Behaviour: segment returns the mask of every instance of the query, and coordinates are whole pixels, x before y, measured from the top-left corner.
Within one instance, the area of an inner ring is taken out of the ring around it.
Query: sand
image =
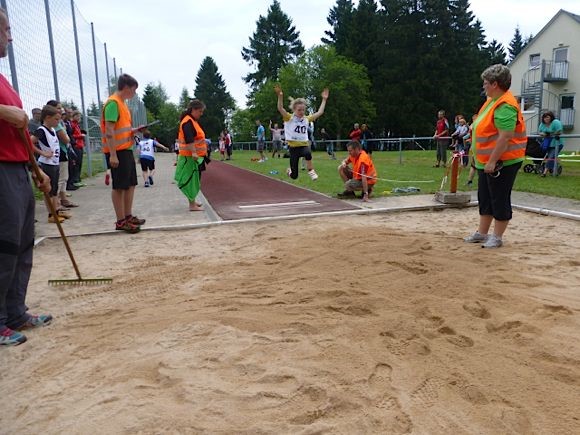
[[[22,346],[0,350],[0,385],[4,397],[0,423],[0,433],[105,434],[223,433],[460,434],[571,434],[580,432],[580,242],[578,222],[517,212],[499,251],[462,243],[461,237],[475,228],[476,209],[222,225],[207,229],[73,238],[72,246],[85,277],[113,276],[113,285],[92,287],[48,287],[47,279],[75,277],[60,241],[49,241],[37,248],[29,298],[30,311],[50,311],[56,318],[51,326],[27,333],[29,341]]]

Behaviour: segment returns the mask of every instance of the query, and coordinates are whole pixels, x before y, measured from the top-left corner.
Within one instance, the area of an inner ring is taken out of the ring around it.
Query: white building
[[[561,9],[525,47],[511,63],[509,67],[512,74],[512,84],[511,89],[515,96],[521,98],[528,134],[537,133],[541,114],[549,109],[563,124],[565,134],[580,134],[580,125],[575,119],[575,110],[577,97],[580,93],[580,16]],[[567,138],[565,149],[570,150],[580,150],[580,138]]]

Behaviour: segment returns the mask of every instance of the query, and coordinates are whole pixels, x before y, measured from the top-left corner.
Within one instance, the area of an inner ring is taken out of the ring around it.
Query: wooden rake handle
[[[50,197],[47,192],[43,192],[45,201],[54,219],[57,226],[62,240],[64,244],[78,279],[82,280],[80,272],[65,234],[61,224],[58,218],[58,214]],[[20,138],[27,150],[29,156],[29,160],[37,180],[42,180],[42,174],[34,156],[33,145],[27,132],[23,129],[19,129]]]

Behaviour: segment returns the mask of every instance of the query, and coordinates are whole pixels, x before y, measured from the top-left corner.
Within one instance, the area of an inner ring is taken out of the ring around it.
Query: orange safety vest
[[[476,143],[475,156],[478,162],[484,164],[488,162],[491,155],[496,146],[497,140],[499,136],[499,132],[494,123],[494,111],[502,104],[508,104],[517,109],[517,120],[514,135],[509,141],[507,149],[499,158],[503,161],[524,158],[527,141],[527,137],[524,119],[516,99],[510,91],[508,91],[495,101],[489,98],[481,108],[479,113],[483,113],[490,104],[494,104],[480,121],[476,127]]]
[[[374,185],[377,180],[377,173],[372,160],[370,156],[362,149],[361,152],[356,159],[350,156],[349,157],[349,162],[352,162],[353,166],[353,178],[357,180],[362,180],[361,169],[362,165],[366,166],[367,170],[365,174],[367,178],[367,183],[370,185]]]
[[[133,139],[131,114],[125,102],[115,93],[109,97],[103,108],[101,115],[101,123],[102,141],[103,145],[102,150],[105,154],[110,151],[110,147],[114,145],[116,150],[118,151],[130,148],[134,143]],[[119,112],[119,118],[115,124],[113,133],[114,137],[112,141],[108,141],[106,135],[106,123],[104,115],[105,105],[111,101],[115,101],[117,104]]]
[[[179,155],[186,156],[192,156],[192,151],[187,149],[187,144],[185,140],[185,136],[183,130],[183,125],[189,121],[191,121],[193,124],[197,133],[194,140],[194,148],[197,156],[202,157],[207,156],[207,144],[205,140],[205,133],[201,127],[194,118],[189,115],[187,115],[181,120],[178,132]]]

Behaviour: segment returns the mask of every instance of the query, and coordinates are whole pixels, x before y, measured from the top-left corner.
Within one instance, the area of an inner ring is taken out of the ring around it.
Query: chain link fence
[[[0,6],[7,11],[14,43],[9,46],[8,57],[0,59],[0,73],[8,79],[21,97],[25,110],[30,114],[33,108],[41,108],[48,100],[57,100],[67,105],[76,107],[82,114],[82,127],[88,132],[86,165],[85,170],[89,175],[102,169],[100,115],[102,104],[115,89],[118,75],[122,74],[122,68],[118,68],[117,60],[109,55],[106,44],[96,36],[93,23],[85,19],[73,0],[0,0]],[[136,96],[128,102],[134,126],[146,124],[146,110],[140,97]]]

